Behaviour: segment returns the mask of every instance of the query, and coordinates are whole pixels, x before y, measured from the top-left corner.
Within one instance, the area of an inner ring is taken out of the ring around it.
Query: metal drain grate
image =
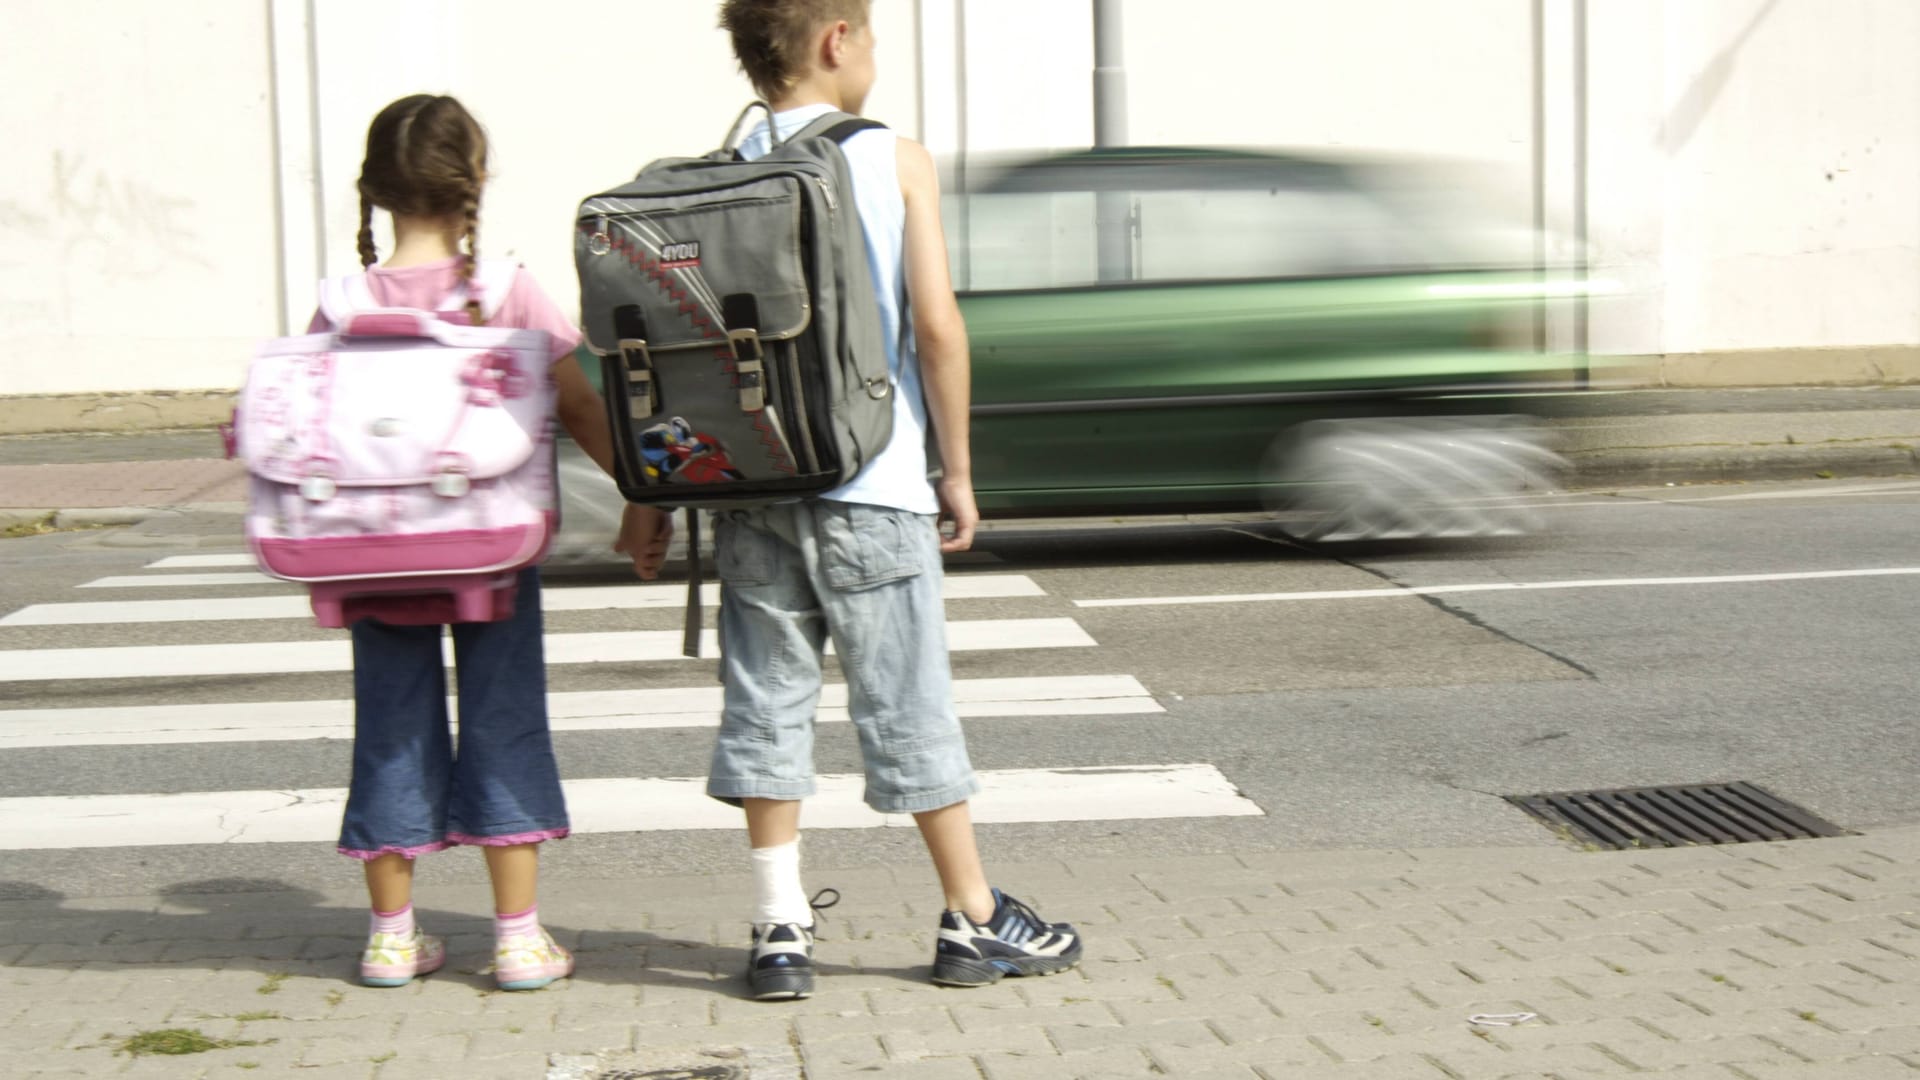
[[[1617,849],[1735,843],[1852,835],[1847,831],[1794,804],[1744,781],[1724,784],[1669,786],[1512,796],[1506,799],[1557,831],[1570,828],[1576,836],[1608,848]]]

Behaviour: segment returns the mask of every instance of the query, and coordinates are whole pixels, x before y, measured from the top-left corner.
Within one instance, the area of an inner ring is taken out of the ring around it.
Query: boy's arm
[[[952,535],[942,537],[942,552],[965,551],[971,546],[979,517],[972,488],[970,446],[970,355],[966,330],[951,283],[940,212],[938,175],[929,152],[917,142],[902,137],[897,140],[897,166],[905,207],[904,261],[906,282],[929,416],[944,471],[937,487],[943,519],[953,523]]]
[[[554,364],[557,392],[556,416],[578,446],[610,477],[614,474],[613,440],[602,397],[587,379],[575,357],[568,354]],[[626,504],[620,531],[612,550],[630,556],[638,576],[651,581],[659,575],[673,531],[671,514],[656,507]]]

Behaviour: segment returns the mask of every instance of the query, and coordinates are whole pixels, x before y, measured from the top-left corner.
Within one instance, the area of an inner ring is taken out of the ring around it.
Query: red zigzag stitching
[[[724,338],[724,333],[714,328],[709,319],[699,312],[698,304],[688,301],[686,291],[670,281],[657,260],[650,257],[642,250],[634,248],[625,235],[613,239],[613,247],[627,256],[631,264],[644,272],[645,276],[672,299],[679,302],[679,314],[689,317],[689,324],[701,333],[703,339]],[[784,451],[770,426],[766,423],[763,412],[751,413],[751,422],[768,454],[769,460],[776,470],[789,475],[796,475],[797,469]],[[730,348],[715,350],[715,358],[721,361],[723,371],[733,377],[733,386],[738,389],[737,366]],[[581,230],[586,231],[589,227],[583,223]]]

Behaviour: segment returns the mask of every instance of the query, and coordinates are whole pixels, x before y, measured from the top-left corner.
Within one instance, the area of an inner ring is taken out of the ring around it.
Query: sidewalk
[[[1573,485],[1586,488],[1772,479],[1920,474],[1920,386],[1875,389],[1777,389],[1746,391],[1654,391],[1555,396],[1534,401],[1576,469]],[[218,435],[208,430],[105,435],[0,437],[0,528],[64,512],[58,525],[123,524],[161,510],[193,509],[238,512],[245,497],[244,470],[238,462],[221,460]]]
[[[802,1002],[758,1003],[742,998],[745,927],[732,917],[750,891],[746,877],[665,877],[554,885],[541,905],[558,937],[578,950],[579,974],[539,993],[500,994],[482,969],[490,948],[485,889],[422,886],[422,922],[450,938],[450,967],[401,990],[368,990],[351,981],[366,915],[357,891],[0,902],[5,986],[0,1044],[17,1076],[554,1078],[568,1080],[663,1077],[923,1080],[1171,1076],[1204,1080],[1473,1080],[1647,1076],[1755,1080],[1872,1080],[1920,1077],[1920,826],[1836,839],[1615,853],[1536,848],[1203,855],[1151,863],[1075,861],[1002,867],[1003,877],[1053,917],[1075,920],[1088,937],[1081,970],[967,991],[927,984],[939,892],[928,872],[884,869],[816,876],[845,895],[821,925],[819,994]],[[231,1045],[181,1057],[115,1055],[115,1047],[137,1033],[186,1028]]]

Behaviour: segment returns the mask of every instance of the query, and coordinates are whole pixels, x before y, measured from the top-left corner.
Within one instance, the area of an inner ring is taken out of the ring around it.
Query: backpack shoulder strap
[[[372,292],[365,272],[322,280],[319,286],[319,306],[322,315],[335,327],[343,326],[354,312],[380,307]]]
[[[806,138],[824,138],[837,143],[843,143],[849,138],[864,130],[885,129],[886,125],[876,121],[839,111],[831,111],[810,122],[783,142],[791,142]]]

